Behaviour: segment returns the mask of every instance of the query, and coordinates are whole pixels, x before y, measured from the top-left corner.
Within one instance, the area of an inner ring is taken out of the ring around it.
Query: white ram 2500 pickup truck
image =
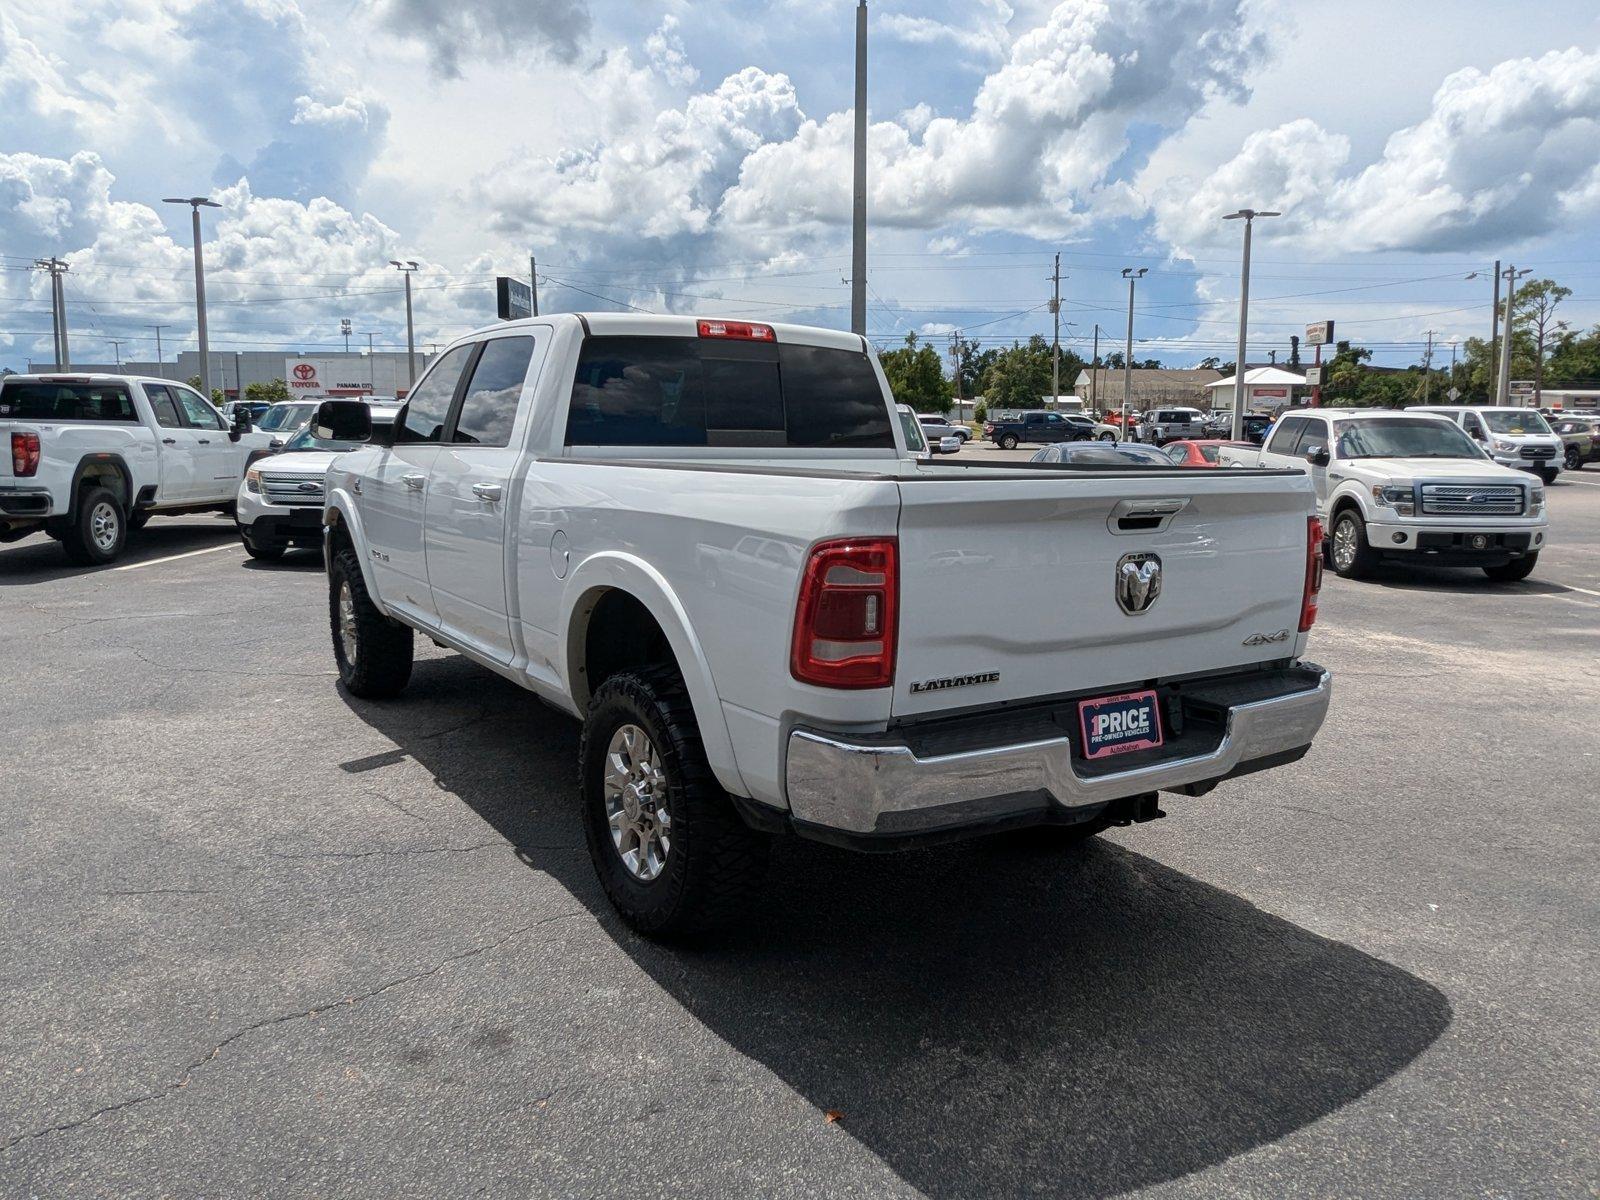
[[[153,515],[230,509],[249,454],[266,439],[250,433],[246,414],[230,425],[197,391],[172,381],[127,375],[11,375],[0,380],[0,441],[9,452],[0,463],[0,542],[17,540],[42,529],[60,541],[69,558],[84,565],[110,562],[122,553],[129,531],[140,527]]]
[[[1381,559],[1446,566],[1478,566],[1494,581],[1519,581],[1531,573],[1548,538],[1544,485],[1529,474],[1498,465],[1448,417],[1411,410],[1400,412],[1322,409],[1283,416],[1263,448],[1220,446],[1219,461],[1223,466],[1305,469],[1311,475],[1327,540],[1327,561],[1342,577],[1361,578]]]
[[[334,461],[326,474],[326,544],[334,654],[344,687],[359,697],[393,697],[409,681],[414,630],[507,677],[583,721],[579,789],[591,855],[608,895],[627,921],[649,934],[694,930],[732,915],[758,874],[768,834],[785,830],[869,850],[1025,824],[1067,839],[1158,816],[1158,791],[1199,795],[1226,778],[1291,762],[1305,754],[1327,711],[1330,675],[1300,658],[1316,609],[1321,535],[1302,471],[1195,471],[1172,467],[924,464],[910,459],[885,377],[863,339],[837,331],[692,318],[598,314],[511,321],[454,342],[421,378],[388,435]],[[330,400],[312,423],[319,438],[372,439],[366,405]]]

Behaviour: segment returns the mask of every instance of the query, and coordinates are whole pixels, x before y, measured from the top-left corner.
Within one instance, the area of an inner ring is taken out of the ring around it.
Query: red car
[[[1251,443],[1222,440],[1178,440],[1161,447],[1163,451],[1177,465],[1201,468],[1215,468],[1220,466],[1218,448],[1225,446],[1234,446],[1250,449],[1256,448]]]

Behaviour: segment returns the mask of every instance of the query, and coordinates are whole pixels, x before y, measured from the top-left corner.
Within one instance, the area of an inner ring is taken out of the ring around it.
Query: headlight
[[[1518,448],[1516,443],[1512,441],[1504,439],[1497,438],[1492,440],[1492,446],[1496,452],[1508,454],[1516,452]]]
[[[1545,501],[1545,490],[1541,487],[1530,488],[1528,498],[1530,515],[1537,515],[1543,512]]]
[[[260,494],[261,490],[261,478],[259,470],[255,468],[251,468],[247,470],[245,477],[245,483],[246,491],[255,494]]]
[[[1372,494],[1375,501],[1395,509],[1398,515],[1405,516],[1414,515],[1414,493],[1412,488],[1403,486],[1373,485]]]

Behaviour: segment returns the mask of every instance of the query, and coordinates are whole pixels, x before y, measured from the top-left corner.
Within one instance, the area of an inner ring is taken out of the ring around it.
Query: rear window
[[[137,423],[139,419],[128,389],[124,385],[75,382],[12,381],[0,386],[0,417],[42,421],[68,421]]]
[[[567,445],[846,448],[894,448],[888,406],[868,357],[862,352],[796,345],[689,338],[615,336],[586,338],[580,356],[571,399],[566,438]]]

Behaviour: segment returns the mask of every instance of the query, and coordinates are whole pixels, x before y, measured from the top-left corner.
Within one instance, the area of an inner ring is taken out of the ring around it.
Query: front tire
[[[279,545],[256,544],[248,535],[241,534],[241,541],[248,555],[253,559],[265,562],[272,562],[280,560],[285,555],[286,547]]]
[[[767,838],[746,827],[710,770],[686,687],[673,667],[658,667],[610,676],[595,693],[585,722],[578,756],[583,820],[590,855],[607,896],[627,924],[648,937],[674,937],[702,933],[728,924],[744,912],[766,866]]]
[[[1376,561],[1376,555],[1368,543],[1363,518],[1354,509],[1347,509],[1335,519],[1330,547],[1330,562],[1336,574],[1346,578],[1359,579],[1369,574]]]
[[[1516,582],[1527,578],[1537,566],[1538,553],[1534,552],[1505,564],[1482,568],[1489,579],[1496,582]]]
[[[93,486],[84,492],[69,526],[62,531],[61,544],[69,560],[78,565],[101,565],[116,560],[124,550],[128,533],[127,519],[118,497],[108,489]]]
[[[1018,445],[1018,440],[1016,436],[1009,434],[1005,434],[999,440],[999,444],[1000,448],[1008,451],[1016,449]]]
[[[412,629],[385,616],[372,602],[366,588],[355,551],[347,546],[335,555],[329,577],[330,617],[333,645],[341,682],[352,695],[366,699],[387,699],[398,695],[407,685],[413,668],[414,642]]]

